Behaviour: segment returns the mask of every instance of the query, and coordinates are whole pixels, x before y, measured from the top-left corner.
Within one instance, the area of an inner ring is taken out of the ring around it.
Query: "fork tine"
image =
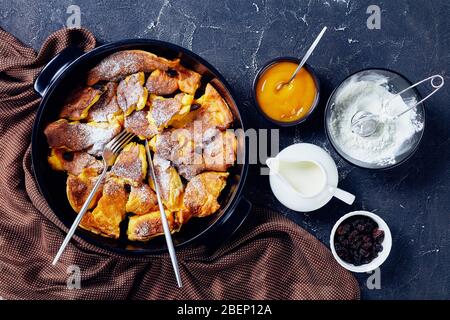
[[[112,149],[112,148],[116,143],[119,140],[127,133],[126,131],[122,131],[106,144],[105,148],[107,148]]]
[[[125,146],[133,139],[135,135],[134,134],[130,134],[122,141],[123,142],[119,145],[114,149],[113,148],[113,153],[117,153],[118,152]]]
[[[118,147],[116,146],[120,146],[125,139],[130,135],[130,133],[123,131],[124,133],[117,139],[116,139],[110,147],[110,149],[113,153],[115,151],[112,151]]]

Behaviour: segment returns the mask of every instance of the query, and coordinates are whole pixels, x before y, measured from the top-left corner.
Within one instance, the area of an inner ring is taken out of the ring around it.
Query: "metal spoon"
[[[313,52],[323,35],[327,29],[327,27],[324,27],[312,44],[302,59],[300,63],[294,72],[291,77],[287,82],[283,82],[279,83],[276,87],[277,92],[278,91],[284,86],[288,84],[293,80],[304,65],[305,64],[307,60]]]
[[[354,114],[351,120],[351,126],[352,132],[356,133],[362,137],[368,137],[374,134],[377,130],[380,124],[380,116],[367,111],[360,110]],[[410,107],[398,114],[394,116],[390,116],[389,119],[395,120],[426,100],[439,90],[444,84],[444,78],[440,75],[433,75],[414,84],[396,94],[387,101],[388,102],[383,103],[383,107],[388,105],[396,98],[405,92],[409,90],[426,81],[430,80],[430,83],[434,90],[424,98]],[[440,83],[435,83],[436,78],[440,80]]]

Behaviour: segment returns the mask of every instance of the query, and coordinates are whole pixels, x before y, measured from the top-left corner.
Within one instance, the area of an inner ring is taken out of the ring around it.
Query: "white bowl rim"
[[[381,266],[385,261],[389,255],[392,247],[392,237],[391,232],[388,226],[384,220],[380,217],[372,212],[360,210],[351,212],[344,215],[335,223],[332,229],[330,236],[330,248],[335,259],[341,266],[350,271],[358,273],[363,273],[367,272],[372,271]],[[373,219],[378,225],[380,230],[384,231],[385,235],[384,239],[382,243],[383,249],[376,258],[369,263],[358,266],[348,263],[342,260],[337,254],[335,250],[334,243],[334,239],[335,233],[339,225],[345,220],[350,217],[359,215],[366,216]]]

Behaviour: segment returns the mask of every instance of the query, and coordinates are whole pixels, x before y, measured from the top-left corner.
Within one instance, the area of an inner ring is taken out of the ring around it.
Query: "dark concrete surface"
[[[450,135],[449,130],[450,116],[449,69],[450,61],[450,3],[446,1],[371,1],[337,0],[283,1],[270,0],[238,1],[110,1],[40,0],[36,1],[0,0],[0,26],[37,50],[50,33],[65,26],[68,6],[75,3],[81,10],[81,25],[91,30],[101,43],[128,38],[155,38],[172,42],[190,49],[209,61],[224,75],[235,91],[251,128],[273,128],[255,111],[251,98],[251,85],[257,69],[269,59],[284,55],[301,56],[324,25],[330,27],[310,62],[320,76],[322,98],[318,111],[306,124],[280,131],[281,149],[295,142],[311,142],[329,150],[340,170],[340,187],[357,194],[355,205],[348,206],[334,200],[317,212],[306,214],[296,213],[282,206],[271,193],[267,176],[261,176],[258,164],[251,166],[246,189],[247,197],[255,204],[274,208],[311,232],[327,245],[330,231],[335,221],[349,211],[363,209],[375,212],[385,219],[393,232],[393,246],[391,254],[381,269],[381,289],[368,289],[366,285],[368,274],[358,275],[364,299],[450,299]],[[435,73],[443,74],[448,84],[426,104],[426,130],[419,150],[408,162],[390,171],[371,171],[357,168],[344,162],[332,149],[324,134],[323,111],[327,98],[334,87],[349,74],[366,67],[386,67],[400,72],[413,82]],[[371,3],[381,7],[381,30],[369,30],[366,25],[367,15],[366,10]]]

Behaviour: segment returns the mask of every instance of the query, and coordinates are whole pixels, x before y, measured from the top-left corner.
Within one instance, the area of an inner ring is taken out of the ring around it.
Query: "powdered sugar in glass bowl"
[[[415,89],[409,90],[387,105],[382,104],[396,94],[411,85],[409,81],[399,74],[389,70],[381,69],[367,69],[349,76],[334,90],[328,101],[325,113],[325,125],[328,138],[335,149],[343,158],[355,165],[366,168],[375,169],[389,168],[399,164],[406,160],[415,152],[423,135],[425,118],[423,103],[419,105],[398,119],[394,120],[390,116],[407,109],[409,105],[421,100],[419,92]],[[376,133],[368,137],[362,137],[352,132],[351,123],[352,116],[359,111],[367,111],[380,116],[381,122]]]

